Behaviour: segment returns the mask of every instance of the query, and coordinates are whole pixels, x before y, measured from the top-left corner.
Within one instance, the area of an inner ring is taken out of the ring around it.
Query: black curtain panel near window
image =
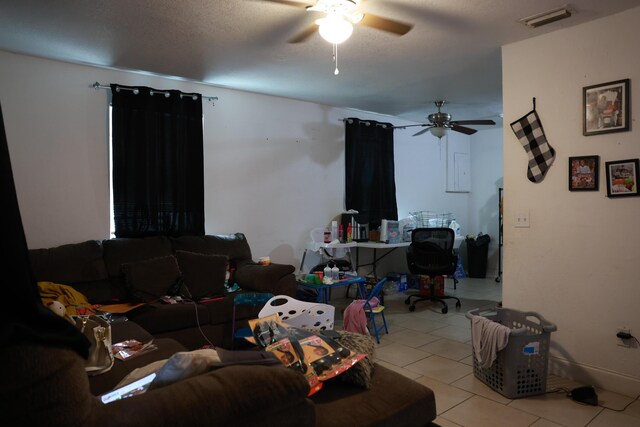
[[[394,164],[394,145],[392,124],[354,118],[347,118],[345,122],[345,201],[347,210],[354,209],[359,212],[355,219],[360,223],[369,224],[371,229],[376,229],[380,224],[382,219],[397,220],[397,209]]]
[[[112,170],[115,232],[116,237],[142,237],[156,235],[204,235],[204,176],[203,153],[202,100],[200,94],[184,94],[176,90],[164,91],[146,87],[130,87],[112,84]]]

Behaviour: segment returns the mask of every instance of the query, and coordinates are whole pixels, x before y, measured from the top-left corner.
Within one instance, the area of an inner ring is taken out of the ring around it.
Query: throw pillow
[[[217,255],[203,254],[179,250],[175,253],[182,275],[183,281],[183,293],[195,300],[224,295],[225,290],[224,286],[228,260],[226,256],[222,255]]]
[[[172,293],[172,290],[180,280],[181,276],[180,270],[175,256],[163,256],[138,262],[123,264],[121,267],[125,277],[125,281],[129,292],[132,298],[141,302],[152,302],[164,296]]]
[[[340,337],[334,339],[348,349],[356,353],[361,353],[367,356],[344,372],[330,381],[342,382],[367,389],[370,389],[371,379],[374,369],[374,362],[373,360],[375,348],[375,342],[372,336],[345,331],[337,331]]]

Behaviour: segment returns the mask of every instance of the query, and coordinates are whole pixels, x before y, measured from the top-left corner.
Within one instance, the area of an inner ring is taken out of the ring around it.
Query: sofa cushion
[[[175,254],[183,279],[183,286],[181,290],[182,294],[189,296],[194,300],[198,300],[209,297],[221,296],[225,294],[224,284],[228,260],[225,255],[211,255],[200,253],[196,253],[182,250],[178,250]]]
[[[138,324],[154,336],[170,336],[175,337],[180,341],[179,336],[181,331],[185,329],[203,327],[210,323],[209,312],[207,306],[213,303],[199,304],[187,303],[169,304],[162,302],[153,302],[140,307],[127,313],[127,317]],[[229,320],[230,310],[226,314],[227,323]],[[177,332],[174,334],[168,334],[171,332]]]
[[[104,240],[102,244],[104,251],[104,259],[109,277],[122,277],[122,264],[131,263],[164,256],[173,255],[169,238],[165,236],[153,236],[155,237],[135,238],[119,238]]]
[[[93,303],[108,303],[111,299],[112,295],[106,267],[103,258],[103,249],[99,240],[89,240],[83,242],[63,245],[51,248],[29,250],[29,259],[36,282],[50,282],[68,285],[83,294]]]
[[[68,244],[46,249],[33,249],[29,251],[30,262],[36,281],[47,281],[65,284],[73,284],[78,282],[95,281],[107,279],[106,267],[103,261],[103,251],[100,242],[95,240],[91,240],[79,243]]]
[[[105,262],[113,296],[113,301],[122,301],[130,298],[122,270],[122,264],[140,261],[157,257],[173,255],[168,237],[164,236],[153,236],[155,237],[137,238],[116,238],[102,241],[104,262]]]
[[[260,292],[266,292],[289,295],[289,293],[284,292],[280,289],[274,289],[272,284],[277,284],[280,280],[289,276],[294,284],[294,288],[293,295],[295,295],[295,288],[297,285],[294,278],[295,266],[286,264],[271,263],[267,265],[251,264],[246,264],[236,270],[235,278],[239,286],[244,289]]]
[[[426,426],[436,418],[436,403],[433,391],[420,383],[403,376],[383,366],[376,364],[369,389],[364,389],[336,381],[325,381],[322,390],[309,397],[315,404],[316,412],[316,427],[326,427],[336,425],[336,414],[340,414],[340,425],[380,426],[385,425],[397,427]]]
[[[248,242],[244,234],[239,233],[234,234],[220,235],[188,236],[172,237],[170,238],[173,251],[182,250],[199,253],[225,255],[231,260],[251,260],[252,256]]]
[[[181,273],[176,258],[172,255],[154,258],[142,261],[122,264],[122,269],[129,292],[132,298],[141,302],[151,302],[167,295],[175,293],[177,284],[181,278]]]

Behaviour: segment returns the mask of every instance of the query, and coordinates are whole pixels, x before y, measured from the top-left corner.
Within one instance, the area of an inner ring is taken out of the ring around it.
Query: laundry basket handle
[[[557,330],[557,326],[554,324],[546,320],[543,316],[536,312],[532,311],[526,311],[528,312],[523,312],[523,314],[526,318],[533,317],[537,318],[538,322],[542,328],[543,332],[553,332]]]
[[[526,319],[531,317],[535,318],[544,332],[552,332],[557,330],[557,326],[554,324],[546,320],[543,316],[536,312],[531,311],[521,312],[521,313]],[[478,315],[484,316],[489,315],[497,315],[499,308],[491,310],[485,310],[481,311],[481,308],[470,310],[465,314],[466,318],[470,320],[475,316]],[[511,330],[511,335],[521,335],[529,333],[529,329],[525,327],[520,328],[515,328]]]

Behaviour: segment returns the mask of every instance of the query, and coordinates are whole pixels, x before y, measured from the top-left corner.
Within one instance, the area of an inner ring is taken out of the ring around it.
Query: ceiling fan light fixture
[[[447,128],[443,126],[434,126],[429,129],[432,135],[440,139],[444,136],[445,136],[447,132]]]
[[[365,14],[360,12],[356,12],[352,14],[351,14],[349,18],[350,20],[353,24],[357,24],[361,22],[364,18]]]
[[[315,23],[319,25],[319,32],[322,38],[333,44],[340,44],[347,40],[351,35],[353,31],[353,25],[342,17],[341,15],[335,14],[329,14],[326,18],[318,19]]]

